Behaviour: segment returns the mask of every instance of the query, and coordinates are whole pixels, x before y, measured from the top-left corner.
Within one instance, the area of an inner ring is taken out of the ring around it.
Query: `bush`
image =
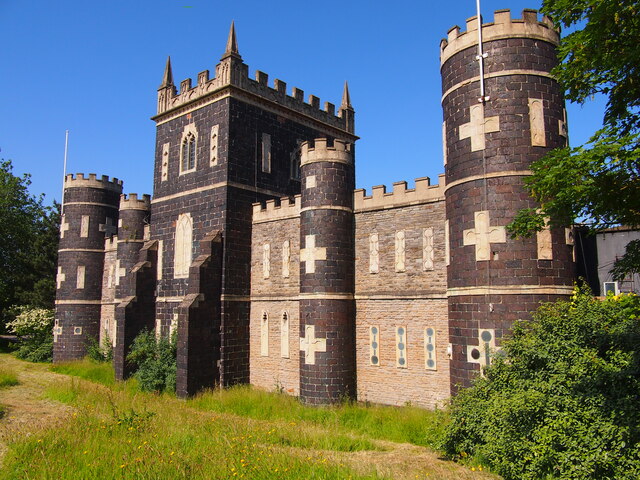
[[[135,338],[126,360],[137,366],[134,376],[138,381],[140,387],[143,391],[164,392],[162,391],[175,392],[176,384],[176,373],[177,367],[176,363],[177,343],[176,335],[172,335],[171,339],[162,338],[156,339],[155,333],[144,330]]]
[[[17,317],[7,324],[8,331],[14,333],[19,337],[19,341],[16,356],[21,359],[33,362],[51,362],[53,354],[53,337],[54,311],[49,309],[26,307],[19,307]]]
[[[111,362],[113,358],[113,346],[111,340],[106,334],[101,345],[99,341],[96,337],[90,337],[87,342],[87,356],[92,360],[99,363]]]
[[[595,299],[587,289],[579,289],[571,300],[541,306],[530,322],[520,322],[515,325],[511,339],[504,343],[504,356],[496,357],[492,366],[487,369],[485,378],[479,378],[471,388],[462,391],[452,401],[451,422],[446,431],[443,448],[452,457],[474,456],[479,462],[486,462],[506,479],[634,479],[640,478],[640,334],[640,298],[634,295],[611,296],[602,301]]]

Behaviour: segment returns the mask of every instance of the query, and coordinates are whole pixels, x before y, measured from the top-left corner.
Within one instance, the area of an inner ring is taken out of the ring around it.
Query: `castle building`
[[[311,404],[326,404],[346,397],[383,404],[437,406],[483,370],[516,319],[527,318],[540,303],[571,295],[574,278],[573,237],[569,229],[544,230],[530,239],[510,239],[504,229],[519,209],[536,207],[522,187],[531,163],[552,149],[567,144],[563,94],[550,72],[555,64],[559,34],[548,18],[539,19],[536,11],[526,9],[520,19],[512,19],[509,10],[500,10],[479,31],[477,18],[468,19],[465,32],[455,26],[441,43],[444,173],[435,185],[427,178],[415,179],[415,189],[397,181],[391,191],[375,186],[370,193],[355,188],[355,115],[346,83],[340,107],[320,100],[276,79],[270,87],[267,74],[258,71],[252,80],[239,53],[233,23],[225,51],[211,79],[207,70],[199,73],[195,87],[188,78],[176,90],[169,59],[158,92],[154,196],[122,195],[122,181],[92,175],[67,175],[58,270],[54,362],[83,357],[89,338],[108,338],[114,343],[114,367],[119,380],[132,374],[126,356],[134,337],[145,328],[165,336],[176,332],[178,344],[178,395],[189,396],[204,388],[246,383],[287,392]]]

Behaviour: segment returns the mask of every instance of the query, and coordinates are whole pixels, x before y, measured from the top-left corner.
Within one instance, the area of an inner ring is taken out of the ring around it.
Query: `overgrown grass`
[[[293,397],[283,394],[269,393],[246,386],[239,386],[228,389],[206,392],[190,400],[189,405],[202,410],[231,413],[241,416],[264,420],[283,420],[293,422],[305,422],[341,430],[396,442],[405,442],[434,448],[441,440],[448,417],[447,412],[440,410],[433,411],[412,407],[371,406],[357,403],[347,402],[337,406],[321,408],[306,406]]]
[[[325,428],[302,428],[291,422],[266,422],[224,414],[194,410],[178,399],[166,396],[139,393],[135,394],[125,388],[109,388],[72,379],[47,389],[47,396],[75,407],[76,413],[60,427],[37,436],[23,438],[12,445],[5,462],[3,479],[51,478],[62,479],[93,478],[107,479],[114,478],[209,478],[216,479],[239,478],[265,479],[269,478],[298,479],[383,479],[375,473],[356,474],[346,466],[332,460],[326,451],[357,451],[377,448],[368,439],[346,434],[334,434]]]
[[[13,386],[20,384],[19,383],[16,373],[4,368],[0,367],[0,388],[5,388]]]
[[[85,358],[85,359],[72,362],[62,363],[58,363],[50,367],[52,371],[59,373],[78,377],[105,385],[115,385],[114,369],[111,363],[98,362]]]

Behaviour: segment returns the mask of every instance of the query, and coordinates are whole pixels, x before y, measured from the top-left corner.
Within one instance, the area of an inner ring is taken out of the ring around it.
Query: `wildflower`
[[[174,451],[171,451],[170,456],[172,456],[176,453]]]

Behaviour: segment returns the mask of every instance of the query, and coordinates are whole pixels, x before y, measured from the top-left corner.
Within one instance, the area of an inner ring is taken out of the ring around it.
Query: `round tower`
[[[301,148],[301,174],[302,182],[300,232],[300,398],[308,404],[324,404],[355,397],[356,380],[355,347],[354,262],[355,257],[353,203],[353,193],[355,182],[353,145],[337,140],[333,140],[333,146],[329,145],[327,139],[316,139],[314,145],[304,142]]]
[[[566,144],[566,137],[563,93],[550,71],[557,64],[556,53],[560,35],[546,16],[539,22],[536,10],[525,10],[521,19],[511,19],[509,10],[496,11],[494,22],[483,24],[479,35],[477,17],[468,20],[465,33],[455,26],[441,44],[442,101],[444,116],[443,134],[445,146],[446,206],[448,245],[448,284],[450,339],[452,346],[451,369],[451,387],[454,394],[458,385],[467,386],[474,375],[490,362],[490,352],[500,348],[501,341],[516,320],[528,318],[541,302],[552,301],[571,293],[574,276],[572,249],[563,229],[545,230],[530,239],[510,240],[505,229],[521,208],[537,208],[523,187],[523,182],[530,173],[530,165],[552,149]]]
[[[66,176],[64,184],[64,198],[58,257],[56,308],[54,335],[54,362],[63,361],[82,358],[86,354],[88,338],[98,338],[100,321],[103,273],[105,250],[105,236],[115,235],[118,218],[118,206],[123,183],[115,178],[111,180],[105,175],[99,180],[94,173],[85,178],[83,174],[77,174],[75,178],[72,174]]]
[[[140,250],[143,246],[147,235],[145,230],[149,223],[150,209],[150,196],[145,194],[139,199],[137,194],[130,194],[127,199],[126,195],[120,196],[116,261],[115,268],[116,301],[120,302],[130,297],[139,297],[133,274],[131,276],[132,268],[138,263]],[[133,315],[125,320],[124,316],[119,317],[116,312],[116,331],[114,353],[114,366],[117,379],[124,379],[130,375],[131,366],[126,361],[126,356],[135,337],[144,329],[151,331],[155,328],[155,316],[147,316]]]
[[[130,194],[128,199],[126,195],[121,195],[119,205],[118,236],[116,269],[116,298],[121,299],[129,295],[135,295],[127,281],[127,275],[138,260],[138,254],[145,240],[145,227],[149,224],[150,206],[150,196],[145,194],[141,200],[136,194]]]

